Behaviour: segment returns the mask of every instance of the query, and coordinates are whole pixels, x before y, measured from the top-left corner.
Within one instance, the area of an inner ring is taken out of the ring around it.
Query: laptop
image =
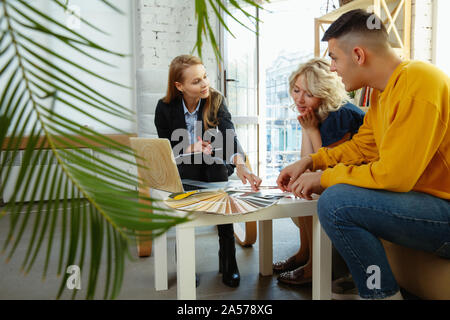
[[[177,167],[174,155],[169,140],[164,138],[146,138],[130,137],[130,144],[137,154],[136,159],[138,166],[139,177],[147,183],[150,188],[166,191],[173,193],[203,189],[226,188],[229,182],[205,182],[188,179],[181,180]]]

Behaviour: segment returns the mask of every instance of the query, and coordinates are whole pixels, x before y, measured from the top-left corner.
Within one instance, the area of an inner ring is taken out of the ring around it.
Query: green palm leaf
[[[66,287],[66,281],[69,275],[64,271],[71,265],[89,268],[86,298],[91,299],[95,297],[104,251],[106,255],[106,276],[103,297],[113,299],[119,294],[123,279],[125,261],[129,246],[159,235],[188,219],[170,216],[159,209],[143,204],[136,189],[139,185],[137,177],[122,168],[136,163],[128,159],[134,156],[133,150],[91,129],[82,127],[73,120],[75,114],[85,116],[118,132],[126,133],[87,111],[86,106],[122,119],[135,119],[130,109],[118,103],[89,84],[78,79],[77,72],[86,74],[118,87],[126,87],[92,71],[90,67],[84,66],[47,47],[35,34],[43,35],[91,59],[93,64],[112,65],[94,55],[96,51],[119,57],[127,56],[109,50],[62,24],[28,2],[20,0],[0,0],[0,75],[2,83],[0,94],[0,142],[4,151],[0,165],[2,180],[0,192],[8,185],[13,189],[11,199],[5,207],[1,208],[0,216],[9,216],[10,228],[2,250],[10,260],[23,239],[27,226],[31,226],[30,240],[22,264],[22,270],[26,273],[30,272],[39,254],[45,253],[44,280],[51,262],[50,254],[58,249],[57,269],[62,278],[57,297],[61,297]],[[17,179],[11,175],[14,160],[18,159],[22,152],[22,163]],[[63,15],[67,4],[57,0],[53,0]],[[121,11],[108,1],[99,0],[114,11]],[[25,202],[28,191],[34,199],[41,199],[35,202]],[[96,31],[101,30],[82,18],[83,22]],[[27,144],[21,152],[21,141],[27,137]],[[56,166],[39,165],[56,161]],[[75,299],[76,289],[71,296]]]
[[[193,51],[196,49],[200,58],[202,57],[203,37],[210,40],[212,48],[218,62],[222,59],[216,38],[215,33],[210,23],[210,18],[208,12],[209,8],[211,8],[216,16],[221,26],[222,26],[234,37],[232,30],[230,30],[220,13],[219,8],[223,11],[225,15],[230,17],[246,28],[255,33],[254,25],[259,21],[260,21],[258,17],[249,13],[249,8],[256,8],[263,9],[261,5],[264,2],[271,2],[268,0],[195,0],[195,14],[197,21],[197,39]],[[233,16],[231,10],[236,10],[242,12],[248,20],[247,23],[250,23],[254,28],[247,26],[246,22],[240,21]]]
[[[130,245],[153,238],[188,219],[171,216],[157,208],[144,204],[153,199],[140,197],[135,188],[141,187],[136,176],[122,169],[123,165],[135,164],[128,159],[135,153],[129,148],[89,128],[84,128],[74,121],[74,114],[85,117],[116,132],[127,133],[88,111],[90,108],[121,119],[135,119],[130,109],[118,103],[89,84],[77,78],[77,74],[85,74],[121,88],[127,87],[95,72],[88,66],[82,65],[59,52],[47,47],[41,35],[89,59],[92,64],[115,67],[112,63],[98,57],[95,52],[123,58],[127,55],[112,51],[62,24],[29,2],[22,0],[0,0],[0,78],[2,85],[0,93],[0,142],[4,151],[0,165],[1,182],[0,193],[7,184],[13,188],[11,200],[0,212],[0,218],[8,214],[11,226],[1,251],[7,254],[7,261],[14,255],[28,225],[32,226],[31,236],[21,268],[26,273],[30,272],[39,254],[46,253],[42,276],[45,280],[51,260],[51,252],[58,252],[58,274],[63,275],[57,298],[61,297],[66,287],[67,267],[74,264],[89,269],[86,299],[94,299],[104,252],[106,261],[104,299],[114,299],[119,294],[123,279],[125,259],[130,256],[128,249]],[[221,59],[218,44],[210,22],[209,9],[213,11],[222,26],[232,34],[220,14],[220,10],[246,27],[245,23],[234,18],[230,9],[241,11],[253,25],[259,20],[245,8],[258,7],[264,0],[229,0],[226,6],[226,0],[194,0],[197,23],[197,40],[195,48],[202,57],[203,36],[209,39],[217,59]],[[17,179],[11,176],[13,163],[22,154],[22,164]],[[63,13],[68,9],[68,1],[51,0]],[[118,13],[123,12],[108,0],[97,0]],[[107,34],[88,21],[79,19],[93,30]],[[36,202],[25,202],[27,191],[31,193]],[[45,166],[39,164],[55,162],[57,166]],[[26,138],[28,143],[24,148],[20,142]],[[72,299],[76,296],[77,290],[73,290]],[[93,156],[86,149],[102,157]],[[116,166],[109,159],[115,159]],[[39,188],[37,182],[44,187]]]

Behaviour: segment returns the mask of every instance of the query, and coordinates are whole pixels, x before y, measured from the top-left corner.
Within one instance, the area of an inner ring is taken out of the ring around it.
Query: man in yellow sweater
[[[370,299],[402,299],[401,293],[390,268],[380,238],[409,247],[436,253],[445,258],[450,258],[450,141],[449,122],[450,112],[449,97],[450,83],[448,75],[428,63],[417,61],[402,61],[389,45],[387,32],[377,16],[361,10],[354,10],[344,14],[329,27],[322,40],[328,41],[329,55],[332,60],[332,70],[340,74],[348,92],[366,86],[374,88],[369,110],[359,131],[351,140],[332,149],[322,148],[315,154],[305,157],[281,171],[277,181],[281,190],[290,191],[301,198],[310,199],[312,193],[321,194],[318,204],[318,211],[320,222],[333,243],[348,265],[361,298]]]

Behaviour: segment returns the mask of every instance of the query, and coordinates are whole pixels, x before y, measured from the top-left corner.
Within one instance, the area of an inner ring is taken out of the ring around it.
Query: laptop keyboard
[[[198,186],[186,184],[182,184],[184,191],[190,191],[204,189],[206,188]]]

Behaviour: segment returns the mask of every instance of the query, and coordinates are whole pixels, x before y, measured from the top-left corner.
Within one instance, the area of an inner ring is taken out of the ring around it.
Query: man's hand
[[[319,171],[320,172],[310,172],[304,173],[293,182],[291,186],[291,192],[296,196],[305,199],[312,200],[311,193],[321,194],[325,190],[322,188],[320,183],[321,177],[323,172]]]
[[[297,180],[297,178],[307,170],[312,168],[312,159],[309,155],[300,160],[288,166],[281,171],[277,179],[277,184],[279,188],[283,191],[291,191],[291,187],[293,183]]]

